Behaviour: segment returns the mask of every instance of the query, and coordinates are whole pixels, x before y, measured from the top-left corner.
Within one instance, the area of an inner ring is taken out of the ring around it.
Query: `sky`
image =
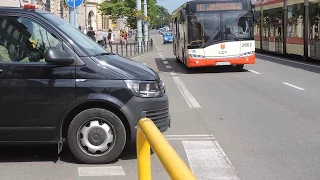
[[[171,12],[180,6],[184,3],[188,1],[189,0],[157,0],[158,4],[168,9],[169,13],[173,13]]]

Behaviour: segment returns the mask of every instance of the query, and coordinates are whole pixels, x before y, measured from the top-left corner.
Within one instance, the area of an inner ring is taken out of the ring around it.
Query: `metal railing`
[[[122,56],[128,57],[151,51],[153,50],[153,41],[151,38],[151,40],[147,42],[147,44],[146,45],[144,41],[140,44],[140,48],[139,49],[138,42],[131,42],[113,43],[110,48],[110,45],[108,44],[106,45],[106,49],[111,52]]]
[[[173,180],[196,180],[196,178],[189,168],[180,157],[165,138],[153,122],[153,121],[147,118],[144,118],[139,121],[137,131],[137,148],[138,170],[138,180],[151,180],[152,176],[151,175],[151,162],[150,147],[154,151],[161,163],[171,178]]]

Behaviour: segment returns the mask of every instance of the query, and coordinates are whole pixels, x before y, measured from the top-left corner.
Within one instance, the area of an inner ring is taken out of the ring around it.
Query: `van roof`
[[[38,9],[39,8],[35,8],[35,10],[24,9],[23,7],[14,7],[4,6],[0,6],[0,11],[3,12],[27,12],[25,11],[29,12],[33,12],[41,14],[46,13],[50,13],[50,12]]]

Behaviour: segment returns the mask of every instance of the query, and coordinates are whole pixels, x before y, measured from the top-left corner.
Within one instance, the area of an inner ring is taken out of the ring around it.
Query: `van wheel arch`
[[[117,106],[107,102],[95,101],[90,101],[92,102],[87,102],[80,104],[72,109],[67,115],[64,119],[61,126],[60,133],[61,134],[63,139],[66,139],[67,137],[68,131],[69,125],[70,127],[71,122],[75,117],[77,115],[81,112],[87,110],[87,109],[98,108],[104,109],[109,111],[113,113],[119,117],[125,127],[127,140],[131,140],[131,132],[130,125],[127,118],[126,117],[123,113]]]

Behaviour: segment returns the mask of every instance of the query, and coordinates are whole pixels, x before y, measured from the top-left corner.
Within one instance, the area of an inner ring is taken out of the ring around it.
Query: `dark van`
[[[22,8],[0,7],[0,143],[53,143],[58,145],[58,152],[61,152],[64,141],[67,141],[70,148],[75,157],[84,163],[108,163],[118,158],[124,148],[126,142],[135,140],[137,124],[141,118],[146,117],[152,119],[162,133],[170,127],[170,119],[168,107],[168,98],[165,92],[165,85],[157,73],[143,64],[108,52],[87,36],[67,22],[51,13],[38,10],[29,4]]]

